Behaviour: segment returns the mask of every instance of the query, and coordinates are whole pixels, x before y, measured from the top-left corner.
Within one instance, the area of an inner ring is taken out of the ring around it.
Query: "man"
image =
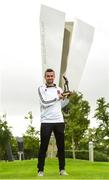
[[[68,104],[69,100],[65,97],[62,94],[62,89],[54,84],[55,74],[54,70],[50,69],[47,69],[45,72],[45,79],[46,83],[38,88],[39,98],[40,96],[41,112],[41,132],[40,130],[41,136],[41,141],[38,158],[38,166],[37,164],[38,170],[38,176],[43,176],[44,174],[44,168],[46,153],[48,146],[50,138],[52,132],[54,132],[54,136],[55,135],[58,152],[59,168],[59,174],[62,175],[68,175],[65,170],[65,162],[64,143],[64,126],[65,128],[63,116],[61,110],[61,108]]]

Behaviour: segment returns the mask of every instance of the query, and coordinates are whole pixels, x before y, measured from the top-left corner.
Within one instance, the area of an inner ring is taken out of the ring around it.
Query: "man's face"
[[[46,72],[45,75],[45,79],[47,84],[50,85],[54,83],[55,75],[55,73],[53,72]]]

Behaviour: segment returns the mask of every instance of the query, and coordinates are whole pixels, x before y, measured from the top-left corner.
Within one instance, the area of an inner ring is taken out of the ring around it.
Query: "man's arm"
[[[42,106],[47,107],[51,106],[56,103],[56,101],[60,100],[59,99],[59,97],[58,96],[53,99],[47,99],[47,98],[43,90],[39,87],[38,90],[39,95],[41,104]]]
[[[61,108],[64,108],[69,102],[69,100],[66,96],[65,98],[61,100]]]
[[[69,100],[67,96],[63,96],[63,91],[64,90],[60,89],[59,99],[61,100],[61,108],[64,108],[69,102]]]

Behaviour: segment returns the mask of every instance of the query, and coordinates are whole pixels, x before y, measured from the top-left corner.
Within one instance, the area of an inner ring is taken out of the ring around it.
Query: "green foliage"
[[[39,136],[39,131],[36,131],[35,127],[33,125],[33,116],[31,111],[30,111],[25,118],[26,119],[28,120],[30,124],[29,124],[27,129],[23,137],[24,139],[24,145],[25,159],[27,159],[36,158],[38,154],[39,145],[39,141],[38,134]]]
[[[105,129],[108,125],[109,128],[109,103],[106,103],[105,99],[102,97],[103,98],[99,98],[97,101],[97,108],[96,108],[94,117],[96,117],[100,124],[100,126],[104,127]]]
[[[75,150],[75,153],[76,159],[89,160],[89,151],[87,150]],[[73,154],[72,150],[67,151],[65,153],[65,157],[68,158],[73,158]]]
[[[105,99],[103,97],[97,100],[97,108],[96,108],[94,117],[96,118],[99,123],[99,130],[102,130],[103,134],[102,133],[102,137],[104,133],[104,137],[107,136],[109,136],[109,103],[106,103]]]
[[[96,134],[95,136],[96,132],[96,128],[91,129],[93,128],[88,128],[85,132],[82,139],[80,141],[79,145],[79,149],[84,150],[88,150],[89,147],[88,146],[90,141],[92,141],[95,145],[96,141]]]
[[[104,162],[108,162],[109,160],[108,156],[102,152],[94,151],[94,159],[95,161]]]
[[[79,143],[88,127],[89,123],[88,114],[89,116],[90,108],[89,104],[85,99],[84,101],[83,96],[81,93],[77,93],[75,91],[71,97],[70,95],[70,101],[69,103],[63,110],[64,117],[66,125],[66,130],[65,134],[66,138],[66,146],[70,148],[71,148],[73,141],[76,149],[78,149]]]
[[[87,150],[83,150],[79,151],[76,151],[76,158],[79,159],[85,160],[89,160],[89,151]]]
[[[36,158],[38,155],[39,143],[39,139],[36,137],[32,138],[34,137],[29,136],[25,136],[23,137],[24,139],[24,149],[25,159],[27,159]]]
[[[98,120],[97,121],[99,124],[96,130],[95,137],[96,139],[95,144],[95,148],[96,150],[100,150],[106,153],[107,155],[109,151],[109,103],[107,103],[103,97],[102,97],[98,99],[97,102],[97,108],[96,108],[94,117]]]
[[[10,129],[12,128],[10,127],[9,127],[7,122],[6,119],[6,114],[5,114],[1,116],[0,117],[0,159],[7,159],[7,155],[6,151],[8,146],[9,145],[12,138],[12,134]]]
[[[94,161],[103,162],[108,162],[109,160],[108,155],[105,154],[105,153],[94,150]],[[89,151],[87,150],[75,150],[76,159],[87,160],[89,160]],[[73,155],[72,150],[68,150],[70,151],[65,151],[65,157],[68,158],[73,158]]]
[[[6,114],[2,115],[4,116],[0,116],[0,143],[1,145],[5,145],[6,143],[7,142],[11,139],[12,135],[10,128],[8,125],[7,121],[6,120]]]
[[[19,159],[18,158],[18,145],[15,137],[12,137],[10,142],[11,144],[13,155],[15,160]]]
[[[104,162],[108,162],[109,160],[107,155],[102,152],[99,152],[94,150],[94,161]],[[89,158],[89,151],[87,150],[80,150],[82,151],[78,151],[74,152],[76,153],[76,158],[79,159],[88,160]]]

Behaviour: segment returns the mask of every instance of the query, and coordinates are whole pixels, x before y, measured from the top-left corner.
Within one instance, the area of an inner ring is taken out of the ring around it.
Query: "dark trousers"
[[[37,168],[38,166],[38,171],[43,171],[44,169],[45,159],[48,146],[50,138],[52,132],[54,132],[55,137],[56,139],[56,143],[58,151],[57,153],[59,162],[59,170],[60,170],[64,169],[65,165],[65,160],[64,143],[64,127],[65,127],[64,123],[42,123],[41,126],[41,132],[40,130],[41,136],[41,142],[39,152],[38,159],[38,163]]]

